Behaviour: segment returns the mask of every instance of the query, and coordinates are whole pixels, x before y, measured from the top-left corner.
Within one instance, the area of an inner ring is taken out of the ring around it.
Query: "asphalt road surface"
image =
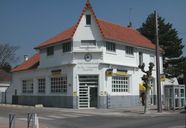
[[[130,116],[130,113],[128,116],[114,115],[99,115],[93,114],[87,113],[89,114],[78,112],[70,111],[64,111],[48,109],[28,108],[5,107],[4,107],[0,107],[0,125],[1,123],[1,117],[3,118],[7,118],[8,121],[8,114],[11,113],[15,113],[16,115],[16,120],[22,121],[26,121],[27,119],[26,117],[29,112],[33,113],[33,112],[38,114],[39,119],[39,123],[41,123],[48,127],[45,128],[186,128],[185,126],[186,118],[186,113],[183,112],[174,114],[167,114],[159,116],[150,116],[152,115],[146,116],[141,115],[137,116]],[[1,128],[1,124],[0,127]]]

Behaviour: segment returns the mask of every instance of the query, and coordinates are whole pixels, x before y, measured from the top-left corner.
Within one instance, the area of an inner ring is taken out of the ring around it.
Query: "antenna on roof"
[[[129,8],[129,22],[128,27],[132,27],[131,17],[132,9],[133,8]]]

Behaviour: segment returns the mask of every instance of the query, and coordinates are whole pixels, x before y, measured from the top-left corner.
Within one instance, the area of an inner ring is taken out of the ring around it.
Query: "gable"
[[[97,23],[97,19],[93,12],[91,11],[90,7],[87,7],[86,10],[84,10],[79,21],[75,32],[73,37],[73,41],[89,40],[102,40],[102,36],[100,32],[99,27]],[[87,16],[90,16],[91,21],[90,24],[87,25]]]
[[[124,26],[119,25],[106,21],[96,18],[96,16],[89,1],[90,0],[87,0],[87,1],[83,10],[78,21],[75,25],[68,29],[63,32],[62,32],[46,41],[42,43],[36,47],[34,48],[38,49],[52,45],[61,42],[68,40],[80,41],[81,40],[94,40],[96,37],[96,40],[100,40],[103,39],[112,41],[116,41],[127,44],[146,48],[155,49],[155,45],[152,42],[142,35],[136,30],[132,28],[122,27]],[[92,18],[92,25],[90,26],[86,26],[85,16],[86,14],[90,14]]]

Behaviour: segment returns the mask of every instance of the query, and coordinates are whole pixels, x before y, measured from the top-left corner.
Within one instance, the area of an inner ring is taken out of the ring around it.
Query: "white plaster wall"
[[[55,45],[54,48],[54,55],[48,56],[47,57],[46,48],[42,49],[41,48],[40,55],[40,63],[39,68],[45,68],[49,67],[60,66],[64,64],[68,64],[72,63],[73,55],[72,57],[72,52],[67,52],[63,53],[62,48],[62,44],[58,44],[60,45]]]
[[[64,66],[52,68],[47,69],[33,70],[17,72],[14,72],[12,76],[12,80],[11,85],[7,90],[7,103],[12,103],[12,95],[15,95],[15,88],[17,91],[17,95],[37,95],[35,96],[44,95],[50,96],[55,95],[62,96],[64,95],[71,96],[72,94],[73,77],[72,76],[73,65],[68,65],[70,66]],[[61,69],[62,71],[62,76],[65,75],[67,76],[67,93],[64,94],[60,93],[51,93],[50,88],[50,78],[52,77],[51,70],[55,70],[56,69]],[[29,80],[27,79],[31,79],[33,80],[34,88],[34,93],[32,94],[28,94],[22,93],[22,80]],[[44,94],[38,93],[38,84],[37,80],[40,78],[45,78],[46,80],[46,92]]]
[[[102,37],[101,35],[95,19],[93,15],[89,9],[87,9],[81,19],[77,28],[76,32],[74,33],[73,40],[73,49],[74,51],[79,50],[87,50],[87,47],[82,47],[81,44],[81,40],[96,40],[97,44],[97,46],[95,47],[89,47],[88,50],[100,50],[100,49],[102,42]],[[86,25],[86,16],[87,14],[91,15],[91,25]]]

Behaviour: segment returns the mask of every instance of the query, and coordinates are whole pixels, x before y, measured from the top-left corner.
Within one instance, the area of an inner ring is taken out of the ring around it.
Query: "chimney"
[[[27,56],[29,55],[24,55],[24,61],[27,61],[29,57]]]

